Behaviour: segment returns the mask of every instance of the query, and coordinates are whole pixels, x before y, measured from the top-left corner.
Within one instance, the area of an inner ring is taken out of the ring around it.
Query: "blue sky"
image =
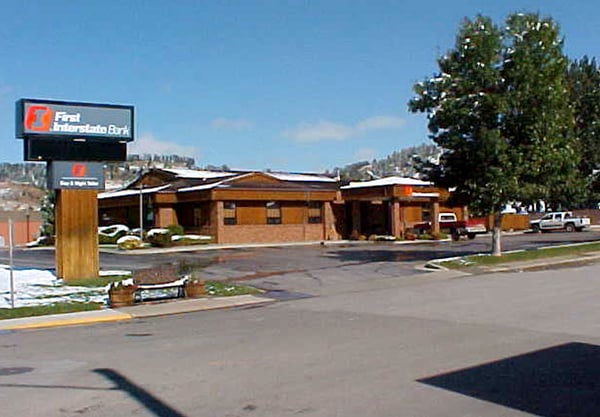
[[[600,3],[587,0],[504,1],[434,0],[427,1],[263,1],[103,0],[73,1],[1,0],[0,9],[0,162],[22,162],[22,141],[14,138],[14,102],[20,98],[38,98],[135,105],[137,137],[129,152],[175,153],[194,157],[198,166],[226,164],[233,168],[302,171],[320,171],[365,159],[380,158],[408,146],[428,142],[425,116],[408,114],[406,103],[412,95],[412,85],[436,71],[435,59],[451,47],[461,19],[481,13],[500,23],[512,11],[531,11],[552,16],[561,26],[567,55],[574,58],[600,55]]]

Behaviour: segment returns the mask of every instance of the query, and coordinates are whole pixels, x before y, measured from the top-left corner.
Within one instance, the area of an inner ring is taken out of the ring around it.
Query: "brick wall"
[[[219,234],[219,243],[266,243],[289,242],[316,241],[324,239],[323,232],[323,224],[309,224],[303,225],[239,225],[223,226]]]

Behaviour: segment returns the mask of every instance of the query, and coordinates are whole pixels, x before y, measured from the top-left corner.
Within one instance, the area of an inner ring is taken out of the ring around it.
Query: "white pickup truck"
[[[590,219],[586,217],[574,217],[572,212],[551,212],[546,214],[541,219],[530,221],[530,226],[533,232],[543,232],[555,230],[563,230],[567,232],[581,231],[590,226]]]

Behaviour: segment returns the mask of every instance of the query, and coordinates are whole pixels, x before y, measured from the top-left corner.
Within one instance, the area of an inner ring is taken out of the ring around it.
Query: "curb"
[[[600,260],[600,254],[586,254],[575,256],[563,256],[543,258],[531,261],[522,261],[508,262],[503,264],[486,266],[480,266],[480,268],[490,273],[534,270],[545,269],[553,266],[557,266],[590,262],[594,262]],[[455,271],[438,264],[444,262],[458,260],[463,258],[463,256],[450,257],[431,260],[423,264],[419,265],[416,269],[423,271],[436,272],[444,272]],[[541,251],[548,249],[561,247],[578,246],[582,245],[580,242],[574,244],[560,245],[538,248]],[[524,250],[505,251],[504,254],[519,252],[523,252]],[[479,253],[471,256],[486,256],[486,254]],[[463,271],[466,274],[470,275],[470,273]]]
[[[129,307],[60,314],[0,320],[0,331],[7,331],[35,329],[104,323],[130,320],[139,318],[163,316],[221,309],[245,307],[257,307],[271,304],[278,301],[272,298],[249,295],[238,296],[190,299],[141,304]]]
[[[128,315],[132,318],[156,317],[200,311],[207,311],[219,309],[268,305],[274,303],[275,299],[250,295],[239,295],[239,296],[193,299],[186,299],[170,302],[160,302],[155,304],[151,303],[119,308],[117,312]]]
[[[91,311],[70,313],[20,318],[3,320],[0,321],[0,330],[20,330],[77,325],[102,323],[129,320],[133,317],[128,314],[119,312],[115,310],[107,309],[105,310]]]

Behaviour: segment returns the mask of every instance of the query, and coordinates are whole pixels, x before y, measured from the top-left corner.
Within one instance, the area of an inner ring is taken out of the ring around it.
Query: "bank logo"
[[[46,132],[50,130],[52,119],[52,111],[49,107],[45,106],[37,105],[32,106],[28,107],[24,123],[26,130]]]
[[[85,164],[77,163],[72,166],[71,171],[71,175],[74,177],[85,177],[87,169]]]

